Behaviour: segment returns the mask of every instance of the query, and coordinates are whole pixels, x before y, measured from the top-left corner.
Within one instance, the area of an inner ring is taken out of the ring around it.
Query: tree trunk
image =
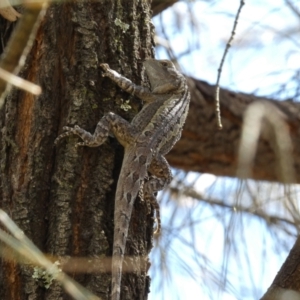
[[[0,179],[1,187],[0,207],[7,212],[26,234],[42,251],[51,255],[55,261],[67,256],[87,258],[86,269],[89,269],[88,258],[110,257],[112,252],[114,195],[122,160],[123,148],[112,138],[99,148],[75,147],[76,137],[67,138],[54,147],[54,141],[65,125],[74,126],[76,123],[92,133],[103,114],[112,111],[129,120],[137,113],[141,104],[138,100],[121,91],[110,81],[101,77],[100,63],[106,63],[138,84],[142,82],[142,61],[146,58],[153,56],[153,29],[150,22],[150,10],[148,1],[122,0],[102,0],[87,2],[67,2],[60,5],[53,5],[49,8],[38,32],[35,43],[22,73],[23,77],[40,85],[44,93],[38,98],[19,90],[13,90],[7,98],[5,106],[1,112],[1,164]],[[147,299],[150,281],[147,272],[149,265],[147,258],[152,246],[153,221],[151,216],[146,216],[147,209],[144,203],[136,200],[130,227],[126,253],[130,258],[131,272],[123,275],[122,282],[122,299]],[[42,282],[35,282],[32,266],[7,260],[1,262],[0,275],[0,299],[64,299],[68,298],[57,283],[53,283],[47,290]],[[111,274],[104,263],[92,274],[71,274],[77,280],[102,299],[110,299]],[[127,99],[131,107],[127,112],[123,108]],[[1,31],[2,39],[5,33]]]

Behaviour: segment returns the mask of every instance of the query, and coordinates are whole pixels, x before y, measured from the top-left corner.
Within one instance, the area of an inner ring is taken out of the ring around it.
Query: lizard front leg
[[[154,101],[158,99],[155,96],[148,88],[134,84],[132,81],[121,75],[117,72],[111,69],[110,68],[108,64],[100,64],[100,65],[105,72],[101,74],[104,77],[108,77],[113,81],[123,90],[129,93],[130,94],[135,95],[145,102],[149,103]]]
[[[66,131],[57,137],[54,143],[57,144],[61,139],[71,135],[78,135],[83,141],[76,144],[76,146],[82,146],[95,147],[99,146],[105,142],[111,132],[123,146],[130,144],[133,140],[136,133],[136,129],[128,122],[121,117],[115,114],[110,112],[101,119],[98,123],[95,130],[94,135],[88,132],[76,125],[72,128],[67,126],[63,127],[63,130]]]
[[[144,183],[143,192],[144,199],[147,204],[151,204],[155,210],[156,217],[157,221],[157,227],[154,233],[159,234],[161,230],[160,208],[156,198],[155,193],[163,189],[167,185],[171,182],[172,178],[172,174],[168,163],[164,156],[159,154],[153,158],[148,170],[151,174],[150,178]]]

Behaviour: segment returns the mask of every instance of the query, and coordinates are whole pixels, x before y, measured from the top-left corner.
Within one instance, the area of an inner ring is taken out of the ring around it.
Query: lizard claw
[[[109,65],[105,63],[101,63],[103,64],[100,64],[100,68],[101,67],[105,70],[109,69]]]
[[[109,73],[113,72],[112,71],[109,66],[108,64],[100,64],[100,67],[105,71],[102,73],[102,77],[109,77]]]
[[[64,126],[63,129],[65,131],[69,131],[73,129],[73,128],[66,126]]]
[[[102,77],[106,77],[108,73],[108,72],[110,69],[108,64],[104,63],[100,64],[100,66],[105,72],[102,73]]]
[[[100,63],[100,67],[105,71],[106,71],[110,70],[109,65],[105,63],[101,64]]]
[[[82,147],[80,146],[84,146],[88,145],[84,142],[80,142],[75,144],[75,148]]]

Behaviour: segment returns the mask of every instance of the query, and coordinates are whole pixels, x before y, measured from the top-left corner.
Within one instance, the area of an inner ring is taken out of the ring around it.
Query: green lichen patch
[[[120,19],[116,18],[114,22],[116,26],[120,27],[122,30],[124,34],[127,30],[128,30],[130,26],[127,24],[121,21]]]
[[[56,261],[51,269],[47,270],[44,269],[39,267],[34,267],[34,272],[32,276],[39,284],[47,289],[51,286],[52,282],[56,279],[61,270],[58,266],[60,265],[59,261]]]

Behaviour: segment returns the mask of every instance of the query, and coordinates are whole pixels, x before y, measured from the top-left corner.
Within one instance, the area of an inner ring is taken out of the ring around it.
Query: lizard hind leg
[[[154,157],[149,167],[149,172],[151,173],[151,177],[144,184],[143,192],[145,201],[147,202],[147,207],[149,204],[154,208],[157,222],[157,227],[154,233],[156,235],[160,233],[161,229],[160,208],[155,194],[162,189],[171,182],[172,176],[170,168],[168,163],[165,158],[161,155],[156,155],[158,156]]]
[[[148,216],[151,212],[151,206],[154,208],[156,217],[157,226],[155,231],[154,232],[155,236],[159,234],[161,230],[161,226],[160,209],[159,204],[156,197],[150,190],[148,191],[145,190],[145,186],[146,182],[148,182],[150,180],[155,180],[154,177],[149,178],[147,175],[142,183],[138,194],[141,201],[144,202],[145,202],[147,209],[147,214]],[[148,190],[149,188],[149,186],[146,187]]]
[[[147,208],[150,214],[150,206],[152,206],[153,207],[155,211],[156,221],[156,228],[154,232],[154,235],[159,235],[161,231],[161,226],[160,209],[159,204],[156,197],[153,193],[148,193],[150,194],[146,194],[145,198],[147,206]]]

